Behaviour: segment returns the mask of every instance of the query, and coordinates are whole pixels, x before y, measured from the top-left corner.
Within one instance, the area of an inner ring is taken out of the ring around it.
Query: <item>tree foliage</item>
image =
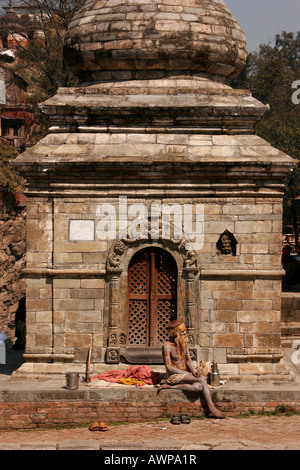
[[[17,59],[15,69],[31,86],[31,101],[36,102],[41,101],[50,95],[54,94],[59,86],[65,86],[69,85],[72,78],[64,60],[63,53],[64,35],[73,16],[81,7],[85,2],[85,0],[25,0],[24,3],[27,3],[35,14],[34,18],[27,15],[19,17],[12,14],[2,16],[0,20],[0,34],[4,43],[9,33],[15,38]]]
[[[38,104],[55,93],[58,87],[69,85],[72,79],[64,61],[63,54],[64,35],[73,16],[85,2],[85,0],[26,0],[22,3],[27,3],[34,12],[35,17],[24,15],[20,17],[11,13],[0,17],[0,37],[5,45],[9,36],[14,39],[16,60],[10,67],[28,83],[28,103],[33,105],[35,116],[35,123],[31,140],[32,145],[46,133],[48,125],[47,118],[40,112]],[[0,141],[0,190],[14,191],[24,182],[17,171],[11,166],[10,161],[17,156],[18,152],[12,147],[7,145]]]
[[[273,43],[260,45],[259,51],[249,54],[246,66],[241,75],[231,84],[237,88],[246,88],[251,90],[253,96],[265,104],[269,105],[270,109],[256,127],[256,133],[277,148],[294,158],[300,161],[300,105],[293,104],[292,99],[293,90],[292,85],[296,80],[300,80],[300,30],[297,34],[284,32],[276,35]],[[284,231],[290,231],[292,225],[297,239],[298,232],[296,196],[300,195],[300,171],[299,164],[294,171],[286,178],[284,202]]]

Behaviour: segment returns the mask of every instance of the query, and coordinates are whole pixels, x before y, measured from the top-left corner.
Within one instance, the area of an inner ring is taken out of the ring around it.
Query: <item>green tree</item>
[[[300,79],[300,30],[297,34],[284,32],[276,35],[273,44],[261,44],[258,52],[249,54],[246,66],[240,76],[232,82],[232,86],[236,88],[247,88],[251,90],[253,96],[265,104],[269,105],[270,109],[256,127],[256,133],[277,148],[294,158],[300,161],[300,105],[295,105],[292,101],[293,90],[292,86],[293,82]],[[283,219],[284,231],[289,231],[292,225],[297,243],[298,237],[298,221],[297,206],[294,198],[300,194],[300,171],[299,164],[286,179],[285,184],[284,207],[284,215]]]

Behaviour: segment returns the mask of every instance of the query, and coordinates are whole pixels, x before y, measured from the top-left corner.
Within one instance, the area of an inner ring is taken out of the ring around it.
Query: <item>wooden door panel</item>
[[[177,267],[173,257],[164,250],[157,248],[148,248],[138,252],[133,258],[130,263],[128,271],[129,304],[128,331],[128,342],[130,345],[155,346],[162,344],[168,339],[168,325],[172,320],[176,318],[177,313],[176,309],[177,305]]]
[[[134,262],[130,263],[128,271],[129,283],[129,325],[128,340],[129,344],[146,346],[149,341],[148,327],[149,319],[149,254],[143,250],[134,257]]]

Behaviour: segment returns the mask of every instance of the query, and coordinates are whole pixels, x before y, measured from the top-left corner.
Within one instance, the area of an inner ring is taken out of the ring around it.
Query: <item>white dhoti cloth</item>
[[[172,374],[167,377],[167,378],[163,380],[163,383],[165,383],[169,385],[175,385],[181,383],[188,374]]]

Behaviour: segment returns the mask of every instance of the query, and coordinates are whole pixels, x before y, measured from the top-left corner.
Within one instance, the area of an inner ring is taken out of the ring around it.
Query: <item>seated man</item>
[[[163,356],[168,376],[168,377],[161,385],[159,390],[171,388],[180,389],[186,391],[191,391],[202,392],[209,411],[209,416],[215,418],[223,418],[225,417],[223,413],[216,409],[211,399],[210,394],[206,380],[204,376],[199,376],[197,371],[192,362],[189,353],[187,345],[187,336],[185,324],[176,319],[170,325],[170,342],[166,342],[163,346]]]

